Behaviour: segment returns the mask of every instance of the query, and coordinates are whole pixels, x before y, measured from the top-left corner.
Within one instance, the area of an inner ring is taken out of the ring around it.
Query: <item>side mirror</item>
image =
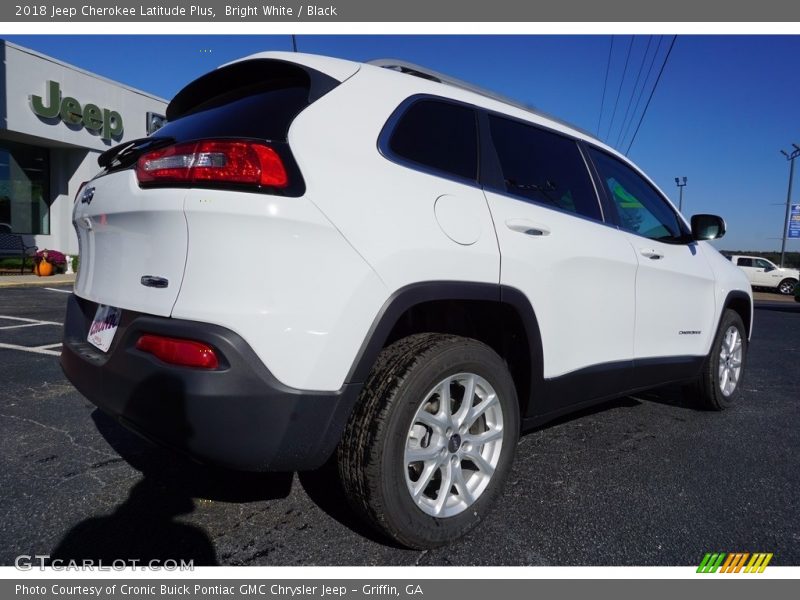
[[[765,273],[768,273],[776,269],[776,267],[772,266],[766,266],[764,270]]]
[[[692,238],[699,241],[704,240],[710,240],[722,238],[726,231],[726,225],[724,220],[720,217],[716,215],[704,214],[698,214],[691,217],[691,224]]]

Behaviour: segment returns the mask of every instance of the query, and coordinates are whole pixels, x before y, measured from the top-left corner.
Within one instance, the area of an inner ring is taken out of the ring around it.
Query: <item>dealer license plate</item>
[[[118,308],[105,305],[99,305],[92,323],[87,337],[87,341],[102,351],[107,352],[111,345],[119,325],[122,311]]]

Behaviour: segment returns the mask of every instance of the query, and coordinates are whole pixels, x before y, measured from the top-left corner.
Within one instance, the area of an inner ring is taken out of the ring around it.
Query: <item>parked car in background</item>
[[[785,295],[793,294],[800,278],[800,273],[797,269],[781,268],[765,258],[752,256],[731,255],[730,259],[734,264],[742,269],[747,275],[753,287],[768,288]]]

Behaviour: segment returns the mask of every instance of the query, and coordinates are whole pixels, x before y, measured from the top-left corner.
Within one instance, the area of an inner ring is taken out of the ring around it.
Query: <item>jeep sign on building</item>
[[[71,223],[73,200],[80,184],[98,173],[97,156],[116,144],[146,136],[149,122],[154,122],[165,112],[166,102],[162,99],[104,78],[6,41],[0,41],[0,151],[0,231],[22,233],[27,243],[72,254],[78,253],[77,239]]]
[[[107,141],[114,139],[121,139],[124,129],[122,118],[119,112],[107,108],[101,109],[95,104],[86,104],[83,108],[77,99],[70,97],[63,97],[59,83],[55,81],[49,81],[47,85],[47,102],[41,96],[31,95],[30,99],[33,112],[44,119],[60,119],[66,124],[85,128],[92,133],[99,133],[102,140]]]

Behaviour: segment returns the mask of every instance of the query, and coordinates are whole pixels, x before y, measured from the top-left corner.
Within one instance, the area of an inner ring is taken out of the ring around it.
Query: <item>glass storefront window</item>
[[[50,200],[49,185],[50,171],[48,149],[2,140],[0,140],[0,229],[7,229],[4,224],[9,226],[12,232],[24,234],[50,234]]]

